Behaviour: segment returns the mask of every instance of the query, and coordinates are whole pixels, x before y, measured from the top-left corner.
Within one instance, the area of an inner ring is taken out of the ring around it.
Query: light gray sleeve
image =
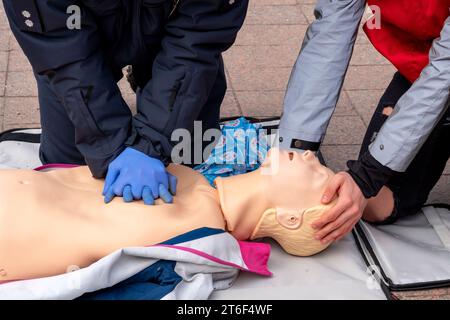
[[[430,63],[423,70],[419,78],[397,103],[392,114],[381,129],[369,150],[371,154],[377,161],[395,171],[401,172],[405,171],[448,108],[450,84],[450,16],[446,21],[439,38],[434,41],[429,55]]]
[[[283,114],[280,124],[280,147],[289,149],[293,139],[297,139],[312,142],[322,142],[330,119],[335,109],[352,53],[360,22],[365,10],[366,0],[318,0],[315,11],[316,20],[309,26],[298,58],[292,72],[285,97]]]

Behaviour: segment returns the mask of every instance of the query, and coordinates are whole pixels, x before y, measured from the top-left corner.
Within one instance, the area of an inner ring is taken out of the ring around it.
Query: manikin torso
[[[177,194],[173,204],[166,204],[157,199],[155,206],[146,206],[141,202],[125,203],[119,197],[106,206],[101,195],[103,181],[93,179],[87,167],[45,172],[37,172],[29,170],[0,170],[0,281],[34,278],[62,274],[72,266],[85,267],[120,248],[134,246],[149,246],[201,227],[227,229],[238,239],[250,239],[265,210],[273,208],[283,211],[279,219],[288,219],[289,212],[298,212],[320,203],[320,192],[332,173],[323,168],[313,156],[295,156],[296,163],[289,154],[280,152],[279,170],[272,174],[263,173],[270,165],[269,161],[260,169],[249,174],[217,180],[218,191],[211,187],[203,176],[188,167],[171,165],[168,170],[178,178]]]
[[[157,199],[155,206],[144,206],[142,202],[124,203],[121,198],[116,198],[110,205],[105,205],[101,196],[103,185],[102,181],[93,179],[87,167],[41,173],[27,170],[14,170],[2,171],[0,177],[0,256],[0,268],[5,270],[9,279],[59,274],[64,273],[69,266],[86,266],[119,248],[130,246],[145,246],[155,244],[200,227],[220,228],[224,229],[225,225],[216,192],[201,175],[186,167],[173,165],[169,170],[179,178],[178,191],[173,204],[166,204]],[[49,268],[48,257],[58,257],[53,269]]]

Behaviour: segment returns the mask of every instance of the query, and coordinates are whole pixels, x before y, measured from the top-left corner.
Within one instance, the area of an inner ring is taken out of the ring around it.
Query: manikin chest
[[[93,179],[87,167],[40,173],[29,170],[0,170],[0,247],[0,257],[1,267],[8,271],[10,279],[33,277],[39,275],[65,273],[65,268],[70,265],[85,266],[121,248],[133,246],[149,246],[202,227],[224,229],[225,224],[216,192],[201,175],[191,169],[180,166],[172,166],[168,169],[179,179],[178,191],[173,204],[165,204],[158,200],[154,206],[146,206],[142,202],[124,203],[121,198],[117,198],[107,205],[103,201],[102,192],[103,181]],[[53,263],[42,257],[54,257]]]

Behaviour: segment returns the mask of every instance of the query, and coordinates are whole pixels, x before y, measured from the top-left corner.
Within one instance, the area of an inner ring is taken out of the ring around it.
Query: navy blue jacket
[[[244,20],[249,0],[144,0],[3,0],[12,31],[29,60],[35,72],[49,76],[52,88],[75,126],[76,144],[95,177],[103,177],[106,173],[108,165],[126,146],[131,146],[151,156],[156,157],[167,163],[173,146],[170,139],[173,130],[177,128],[192,130],[193,125],[208,97],[217,75],[221,61],[221,53],[231,46]],[[132,118],[116,83],[122,77],[121,68],[127,65],[148,65],[148,78],[141,88],[138,100],[138,114]],[[72,5],[77,5],[81,10],[81,28],[71,30],[66,26],[71,12],[66,9]]]

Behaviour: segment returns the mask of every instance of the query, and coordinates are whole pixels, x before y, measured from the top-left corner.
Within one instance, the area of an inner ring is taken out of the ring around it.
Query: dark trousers
[[[402,217],[418,213],[421,208],[426,202],[430,192],[441,176],[445,168],[447,162],[450,156],[450,108],[439,122],[432,132],[408,168],[404,173],[396,173],[390,180],[386,186],[394,193],[395,206],[392,214],[384,223],[391,223]],[[385,107],[394,107],[403,94],[411,87],[411,83],[400,74],[396,73],[381,99],[377,107],[366,132],[361,149],[360,156],[367,151],[369,146],[374,139],[384,123],[389,117],[383,114]]]
[[[61,163],[83,165],[85,164],[84,158],[75,145],[75,132],[73,124],[69,118],[63,106],[51,88],[47,76],[35,75],[37,82],[40,107],[40,114],[42,130],[40,153],[41,160],[44,164],[55,163]],[[220,107],[224,98],[227,87],[223,62],[222,62],[214,85],[211,91],[210,95],[197,120],[202,121],[203,127],[203,131],[213,128],[219,128],[220,112]],[[146,83],[139,83],[140,87]]]

